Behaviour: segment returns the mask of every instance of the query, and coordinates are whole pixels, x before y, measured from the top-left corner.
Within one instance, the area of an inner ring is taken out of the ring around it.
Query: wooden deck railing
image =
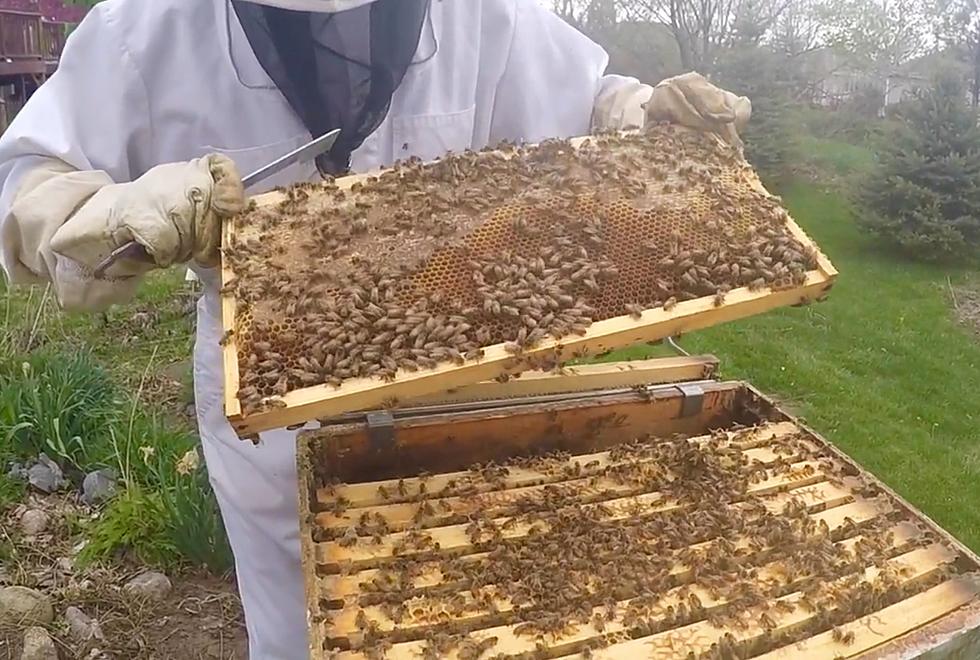
[[[41,24],[41,37],[42,55],[46,60],[53,61],[57,61],[60,57],[64,47],[67,34],[67,23],[51,21],[42,19]]]
[[[45,20],[38,14],[7,9],[0,9],[0,59],[6,66],[0,68],[10,70],[18,68],[23,69],[22,73],[35,73],[34,68],[42,68],[58,61],[65,46],[66,23]]]
[[[0,57],[16,60],[21,59],[43,59],[41,44],[41,18],[39,14],[34,14],[9,10],[0,10]]]

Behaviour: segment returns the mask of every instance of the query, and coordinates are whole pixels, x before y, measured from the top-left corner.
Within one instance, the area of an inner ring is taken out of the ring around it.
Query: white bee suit
[[[96,6],[69,39],[59,70],[36,93],[0,140],[0,261],[8,278],[15,282],[52,281],[64,305],[93,308],[130,297],[143,270],[136,268],[124,278],[95,280],[88,269],[53,253],[50,239],[82,204],[101,196],[112,201],[113,185],[131,182],[162,163],[183,163],[217,153],[229,157],[244,174],[309,141],[312,137],[258,61],[228,0],[110,0]],[[371,170],[412,155],[431,160],[450,150],[476,149],[503,139],[531,141],[589,133],[594,108],[601,108],[600,126],[642,122],[642,106],[651,90],[632,79],[603,75],[608,60],[603,50],[532,0],[443,0],[431,2],[415,57],[393,97],[386,119],[352,155],[353,171]],[[283,430],[262,434],[259,446],[238,439],[223,416],[218,271],[193,266],[206,291],[199,302],[194,367],[197,414],[207,466],[235,554],[237,574],[248,627],[251,657],[257,660],[298,660],[308,656],[296,504],[295,433]],[[314,165],[291,167],[248,193],[319,177]],[[364,2],[271,0],[267,3],[288,8],[345,9]],[[116,225],[110,217],[98,236],[113,244]],[[178,172],[199,182],[208,163],[197,160],[197,169]],[[104,215],[125,214],[126,208],[110,202]]]

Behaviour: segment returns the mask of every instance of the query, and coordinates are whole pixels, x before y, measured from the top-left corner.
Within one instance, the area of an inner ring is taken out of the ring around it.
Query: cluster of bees
[[[368,657],[384,657],[394,641],[425,640],[425,657],[444,657],[451,652],[473,660],[504,657],[493,638],[470,635],[474,629],[511,624],[515,635],[527,638],[545,658],[553,644],[589,656],[593,649],[705,620],[725,630],[705,658],[744,658],[833,628],[835,642],[852,644],[854,635],[834,628],[905,597],[897,572],[885,569],[873,582],[863,578],[863,568],[873,563],[883,567],[892,547],[888,519],[836,530],[815,522],[802,500],[790,500],[781,511],[773,511],[752,487],[796,462],[829,461],[829,455],[791,438],[780,441],[785,454],[771,464],[748,460],[740,443],[753,428],[738,434],[717,433],[709,442],[684,438],[643,438],[614,447],[603,462],[577,463],[566,454],[519,459],[507,464],[482,464],[440,489],[406,488],[402,482],[378,492],[387,503],[417,503],[422,513],[411,522],[411,542],[380,564],[376,577],[360,584],[359,607],[375,605],[396,625],[394,634],[378,633],[377,624],[360,611],[357,624],[364,634],[357,649]],[[442,552],[430,536],[432,529],[460,520],[438,503],[446,497],[462,498],[452,506],[464,511],[471,548],[468,553]],[[507,496],[509,472],[513,467],[549,475],[535,492]],[[613,499],[656,492],[677,507],[665,510],[655,504],[611,505]],[[780,630],[776,619],[799,608],[815,615],[808,626]],[[740,642],[733,633],[760,624],[767,632],[762,641]],[[785,579],[761,579],[760,566],[778,566]],[[416,585],[417,578],[437,569],[441,583]],[[562,641],[587,626],[593,628],[587,641]],[[372,544],[371,529],[358,531],[356,543]],[[838,541],[860,533],[862,540],[850,548]],[[779,598],[795,590],[805,595],[795,603]],[[518,536],[506,533],[515,525],[529,526],[526,533]],[[714,603],[707,607],[697,593],[708,594]],[[764,605],[765,615],[751,615]]]
[[[731,290],[792,287],[803,283],[816,264],[816,253],[791,234],[781,202],[763,192],[749,167],[736,152],[709,137],[659,124],[638,135],[601,135],[582,145],[553,140],[534,147],[503,146],[492,150],[451,155],[428,165],[412,160],[353,183],[303,184],[285,191],[279,205],[253,208],[236,221],[236,236],[223,249],[225,264],[235,275],[222,292],[236,298],[238,327],[224,340],[235,339],[242,385],[238,395],[246,414],[274,404],[288,391],[321,384],[338,387],[351,378],[395,379],[397,373],[480,359],[485,346],[504,343],[516,355],[547,339],[585,333],[593,322],[661,307],[668,310],[681,301],[712,295],[719,306]]]

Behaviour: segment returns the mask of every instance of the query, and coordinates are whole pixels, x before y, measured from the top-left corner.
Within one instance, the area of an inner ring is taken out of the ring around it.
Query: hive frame
[[[535,370],[525,359],[552,356],[563,362],[578,356],[599,354],[636,344],[650,342],[762,313],[780,307],[804,304],[823,299],[835,282],[838,271],[818,247],[791,218],[787,216],[786,228],[802,245],[815,249],[817,268],[808,272],[804,284],[780,290],[739,288],[730,291],[721,305],[716,306],[711,296],[681,302],[668,311],[661,308],[645,310],[640,317],[620,316],[593,323],[584,335],[571,335],[558,340],[549,338],[515,356],[505,350],[504,343],[486,347],[483,358],[459,366],[449,363],[415,372],[400,370],[392,383],[372,378],[351,378],[338,387],[325,384],[294,390],[283,396],[281,406],[244,416],[237,394],[240,386],[237,343],[235,338],[237,302],[233,292],[222,294],[222,325],[227,339],[223,349],[224,397],[225,414],[237,434],[242,438],[278,428],[302,425],[312,420],[328,418],[347,412],[377,408],[488,380],[507,374]],[[345,191],[374,175],[375,171],[338,178],[334,184]],[[277,191],[254,197],[257,206],[275,206],[285,199],[285,193]],[[224,222],[222,241],[226,247],[235,233],[236,219]],[[222,287],[236,279],[227,261],[222,259]],[[593,138],[581,137],[570,141],[577,148]]]

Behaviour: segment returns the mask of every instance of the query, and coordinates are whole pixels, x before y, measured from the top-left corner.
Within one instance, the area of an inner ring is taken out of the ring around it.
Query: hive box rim
[[[858,656],[866,660],[903,660],[917,658],[928,652],[930,658],[971,657],[963,652],[980,649],[980,601],[975,601],[884,643]],[[773,415],[771,421],[789,421],[809,434],[833,453],[835,457],[878,488],[910,517],[923,524],[943,542],[947,544],[975,567],[980,567],[980,557],[918,508],[913,505],[800,418],[782,409],[776,399],[767,395],[746,380],[735,379],[718,381],[719,386],[740,387],[765,408],[763,412]],[[315,490],[313,465],[314,443],[324,434],[345,434],[357,425],[339,423],[323,429],[300,432],[296,439],[300,513],[310,512],[311,495]],[[312,539],[313,519],[309,516],[301,516],[301,561],[303,569],[309,619],[318,610],[320,593],[308,585],[308,576],[315,574],[316,562]],[[325,641],[317,638],[317,632],[311,628],[310,649],[313,658],[322,657],[317,645]],[[665,389],[686,383],[679,382],[657,384]],[[583,394],[601,394],[603,390],[587,390]],[[566,382],[560,387],[567,388],[573,386]],[[474,399],[474,405],[487,402]],[[425,415],[421,406],[419,416]],[[610,366],[623,363],[604,363]]]
[[[504,343],[484,347],[484,357],[479,361],[470,360],[460,366],[445,362],[432,369],[421,369],[415,372],[398,371],[393,382],[384,382],[374,378],[351,378],[339,388],[324,384],[296,389],[281,397],[283,405],[244,415],[237,393],[240,387],[237,341],[235,335],[237,302],[233,291],[222,289],[221,297],[222,323],[225,341],[222,352],[225,416],[240,438],[284,427],[293,427],[348,412],[380,407],[387,401],[402,402],[495,378],[501,374],[532,369],[504,366],[514,362],[514,356],[506,351]],[[583,348],[591,354],[599,354],[630,345],[661,340],[668,337],[756,315],[778,308],[821,300],[836,282],[838,271],[818,246],[791,217],[787,216],[786,225],[789,232],[804,245],[815,249],[817,268],[808,272],[804,284],[780,290],[766,288],[754,291],[742,286],[728,293],[722,306],[715,306],[712,295],[682,302],[669,311],[659,308],[646,310],[639,319],[620,316],[593,323],[583,336],[571,335],[558,340],[550,338],[523,352],[523,357],[556,354],[564,361]],[[347,176],[334,181],[335,185],[347,190],[356,183],[377,176],[378,171]],[[274,191],[253,198],[259,207],[277,204],[285,198],[285,193]],[[222,246],[230,245],[236,218],[225,221],[222,230]],[[221,272],[222,288],[236,277],[227,260],[222,257]],[[597,137],[585,136],[570,141],[577,146]],[[760,192],[770,195],[759,182]]]

